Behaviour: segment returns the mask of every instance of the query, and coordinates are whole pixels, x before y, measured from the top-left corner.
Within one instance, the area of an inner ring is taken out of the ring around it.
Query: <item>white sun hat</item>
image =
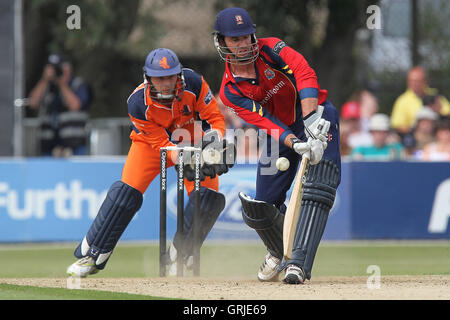
[[[390,129],[390,120],[389,116],[386,115],[381,113],[377,113],[372,116],[369,121],[369,130],[372,131],[389,131]]]

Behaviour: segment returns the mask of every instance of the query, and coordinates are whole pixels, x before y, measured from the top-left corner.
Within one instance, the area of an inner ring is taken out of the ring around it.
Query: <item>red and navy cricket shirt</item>
[[[224,104],[232,109],[245,121],[267,131],[273,137],[282,142],[288,134],[293,133],[289,127],[295,123],[300,126],[303,134],[303,121],[295,121],[302,119],[301,100],[313,97],[318,98],[318,103],[322,104],[327,98],[327,90],[320,89],[315,72],[301,54],[288,46],[281,40],[277,38],[259,38],[258,42],[260,53],[255,62],[256,79],[234,77],[227,62],[220,90],[220,97]]]

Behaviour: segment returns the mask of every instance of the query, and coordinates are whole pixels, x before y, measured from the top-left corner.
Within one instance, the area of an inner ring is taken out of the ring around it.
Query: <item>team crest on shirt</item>
[[[188,105],[184,105],[183,108],[182,112],[184,116],[185,115],[190,115],[191,113],[191,111]]]
[[[267,79],[270,80],[274,78],[275,77],[275,73],[269,68],[265,70],[264,73]]]
[[[241,15],[235,15],[235,17],[237,25],[240,25],[244,23]]]

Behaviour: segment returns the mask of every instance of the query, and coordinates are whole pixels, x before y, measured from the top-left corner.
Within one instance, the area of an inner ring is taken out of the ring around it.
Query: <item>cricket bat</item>
[[[309,165],[309,159],[303,155],[300,167],[296,175],[294,186],[291,195],[287,209],[285,215],[283,229],[283,251],[284,259],[286,260],[290,259],[292,255],[293,245],[295,235],[300,212],[301,205],[303,192],[303,186],[306,179],[305,174]]]

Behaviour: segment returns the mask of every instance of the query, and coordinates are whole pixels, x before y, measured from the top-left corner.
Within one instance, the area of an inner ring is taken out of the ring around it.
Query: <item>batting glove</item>
[[[324,150],[324,146],[323,142],[319,139],[314,139],[309,136],[307,142],[302,142],[296,138],[291,139],[292,143],[292,147],[295,152],[309,159],[311,165],[315,165],[315,164],[319,163],[323,156]]]
[[[330,121],[325,120],[322,116],[324,109],[323,105],[318,105],[317,111],[307,117],[307,119],[304,119],[305,131],[306,136],[315,139],[319,139],[322,143],[325,150],[327,146],[328,132],[330,128]]]

